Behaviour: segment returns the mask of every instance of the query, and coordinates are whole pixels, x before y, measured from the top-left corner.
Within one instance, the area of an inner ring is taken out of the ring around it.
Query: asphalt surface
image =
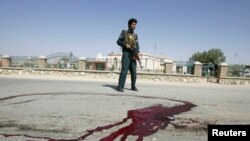
[[[143,135],[143,141],[170,140],[207,140],[207,133],[206,129],[208,124],[250,124],[250,112],[248,107],[250,107],[249,86],[228,86],[207,83],[201,84],[172,83],[156,82],[144,82],[140,79],[137,85],[139,92],[130,91],[129,79],[126,84],[124,93],[116,91],[116,80],[110,81],[90,81],[84,80],[80,81],[68,80],[24,79],[0,78],[0,140],[26,140],[75,139],[87,135],[83,140],[91,140],[95,141],[108,136],[135,122],[131,119],[124,123],[94,132],[88,135],[88,131],[96,129],[98,127],[103,127],[121,122],[124,118],[128,117],[128,111],[140,109],[144,109],[148,113],[153,112],[146,108],[158,105],[165,107],[173,107],[183,105],[187,102],[194,104],[192,108],[174,115],[175,120],[168,123],[164,129],[158,129],[153,133]],[[139,138],[138,134],[128,134],[125,138],[132,141]],[[120,140],[124,134],[120,134],[115,140]]]

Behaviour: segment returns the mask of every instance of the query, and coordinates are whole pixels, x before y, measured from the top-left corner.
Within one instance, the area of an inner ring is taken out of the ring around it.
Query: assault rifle
[[[132,48],[131,47],[132,53],[132,58],[138,61],[141,68],[142,70],[143,67],[141,63],[140,57],[139,56],[137,52]]]

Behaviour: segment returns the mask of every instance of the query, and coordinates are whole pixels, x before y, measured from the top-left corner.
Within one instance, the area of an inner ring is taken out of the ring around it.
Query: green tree
[[[202,53],[198,52],[197,52],[192,55],[193,56],[189,58],[189,61],[198,61],[202,63],[211,63],[218,64],[224,62],[225,62],[226,58],[224,55],[224,53],[219,49],[209,49],[211,50],[200,52]]]

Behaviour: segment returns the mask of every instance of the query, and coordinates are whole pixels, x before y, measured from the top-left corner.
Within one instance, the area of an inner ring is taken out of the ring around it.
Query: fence
[[[65,54],[57,53],[59,54],[54,54],[47,57],[47,63],[46,68],[65,69],[73,69],[77,70],[78,68],[78,61],[79,61],[77,57],[74,57],[70,58],[69,55]],[[98,59],[94,58],[86,58],[86,70],[103,70],[120,71],[122,67],[121,59],[117,59],[117,58],[113,59],[101,58]],[[141,62],[142,68],[140,66],[138,62],[137,65],[137,71],[140,72],[159,73],[163,73],[165,68],[164,63],[159,60],[155,59],[141,58]],[[10,56],[11,60],[11,67],[32,68],[38,68],[38,63],[39,57],[37,56]],[[190,73],[192,72],[187,70],[191,70],[189,66],[187,66],[187,61],[177,61],[173,63],[173,67],[172,72],[175,74],[192,74]]]
[[[36,56],[29,56],[31,57],[23,56],[10,56],[11,58],[11,66],[13,67],[17,67],[32,68],[37,68],[38,66],[38,57]]]
[[[121,63],[121,59],[116,59],[118,58],[113,59],[101,58],[98,59],[94,58],[87,58],[86,61],[86,70],[103,70],[116,71],[120,71],[122,67]],[[61,54],[55,54],[48,57],[47,58],[47,64],[46,68],[65,69],[70,69],[77,70],[78,68],[78,59],[79,58],[75,57],[70,58],[67,54],[60,58]],[[137,66],[137,71],[140,72],[159,73],[163,73],[164,71],[165,64],[164,63],[157,60],[145,58],[141,58],[141,63],[143,67],[144,68],[140,68],[139,63]],[[13,67],[30,68],[38,68],[38,56],[10,56],[11,58],[11,66]],[[250,71],[249,73],[250,66],[248,65],[230,64],[228,68],[227,76],[232,77],[250,77]],[[185,61],[175,61],[173,64],[173,68],[172,72],[175,74],[193,74],[193,64],[189,62]],[[202,69],[202,76],[211,76],[216,77],[217,75],[217,71],[218,65],[214,64],[203,64]]]
[[[122,67],[121,63],[121,59],[117,59],[117,58],[113,59],[101,58],[98,59],[94,58],[86,58],[86,70],[115,70],[120,71]],[[47,57],[47,63],[46,68],[65,69],[78,69],[78,61],[80,61],[76,58],[73,58],[73,59],[66,56],[64,55],[61,59],[60,56],[62,54],[55,54],[55,55]],[[29,56],[31,57],[25,56],[10,56],[11,60],[11,67],[32,68],[38,68],[38,63],[39,57],[37,56]],[[146,72],[159,73],[163,72],[164,68],[164,63],[160,62],[160,60],[144,58],[141,58],[142,69],[137,62],[137,70],[140,72]],[[173,72],[176,73],[176,66],[174,62],[173,67]],[[178,66],[180,70],[180,66],[183,67],[185,66],[185,62],[181,62],[182,65],[178,65]],[[183,74],[183,71],[178,71],[177,73]]]
[[[249,77],[249,71],[250,67],[249,65],[237,64],[230,64],[228,68],[228,72],[227,75],[233,77]]]

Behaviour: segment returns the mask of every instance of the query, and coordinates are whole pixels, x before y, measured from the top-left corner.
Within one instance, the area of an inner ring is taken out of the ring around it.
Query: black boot
[[[117,87],[117,91],[121,92],[125,92],[124,91],[121,87]]]
[[[139,91],[136,87],[132,87],[131,90],[135,91]]]

